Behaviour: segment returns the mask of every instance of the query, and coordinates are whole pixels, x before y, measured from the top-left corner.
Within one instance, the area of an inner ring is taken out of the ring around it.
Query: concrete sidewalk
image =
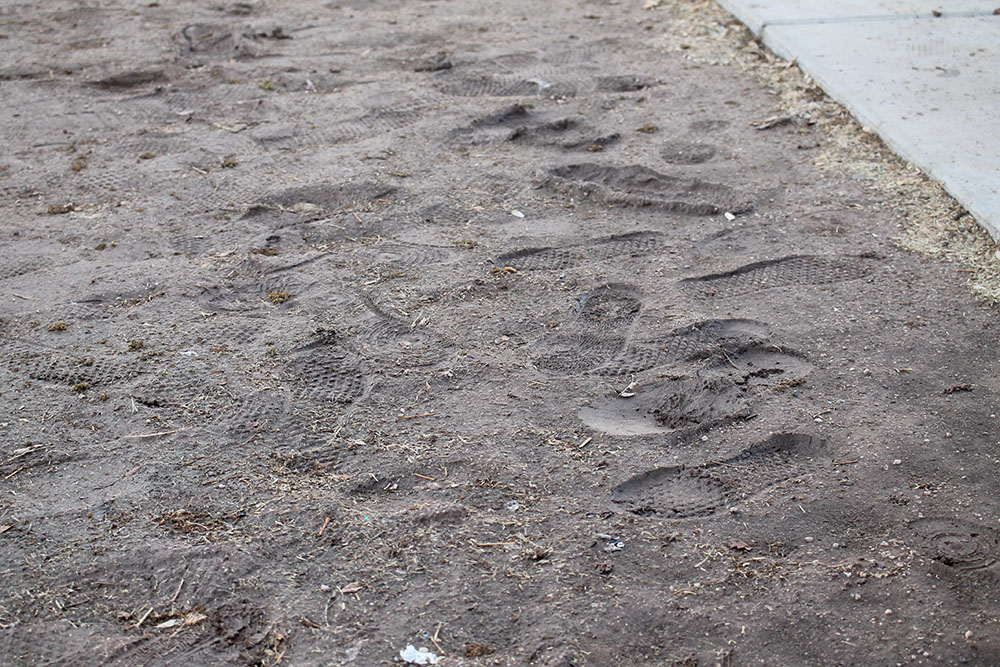
[[[998,0],[954,0],[945,8],[928,0],[846,0],[799,2],[776,0],[719,0],[720,4],[748,26],[770,48],[783,58],[793,59],[832,96],[847,107],[860,122],[873,128],[893,150],[939,181],[994,237],[1000,241],[1000,153],[994,145],[1000,131],[1000,20]]]

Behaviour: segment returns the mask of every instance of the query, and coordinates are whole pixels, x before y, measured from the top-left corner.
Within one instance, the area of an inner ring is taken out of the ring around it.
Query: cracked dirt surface
[[[869,664],[995,664],[1000,657],[997,604],[1000,599],[996,310],[973,296],[955,267],[898,248],[900,214],[856,177],[814,165],[829,136],[802,116],[772,125],[779,99],[737,66],[701,62],[664,43],[692,5],[582,2],[432,2],[88,3],[56,1],[0,8],[2,117],[0,311],[0,657],[12,664],[392,664],[409,643],[456,665]]]

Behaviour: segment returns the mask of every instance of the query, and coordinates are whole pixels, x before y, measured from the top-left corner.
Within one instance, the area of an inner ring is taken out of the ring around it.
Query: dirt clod
[[[464,653],[465,657],[474,658],[483,657],[495,653],[495,649],[483,644],[475,643],[471,643],[466,645]]]
[[[278,290],[269,290],[267,294],[268,298],[272,303],[277,304],[281,304],[288,300],[292,296],[289,292]]]

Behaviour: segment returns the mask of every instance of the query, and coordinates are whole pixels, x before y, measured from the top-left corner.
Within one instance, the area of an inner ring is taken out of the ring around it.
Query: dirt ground
[[[1000,535],[997,310],[970,279],[990,272],[903,250],[930,203],[951,218],[934,236],[961,235],[985,263],[992,249],[955,204],[900,162],[883,154],[794,69],[775,62],[707,4],[569,1],[117,2],[53,1],[0,7],[3,152],[0,183],[0,663],[399,665],[408,646],[434,653],[443,665],[798,665],[997,664],[1000,660]],[[841,126],[872,146],[867,173],[846,157]],[[754,59],[798,84],[770,87],[746,63]]]

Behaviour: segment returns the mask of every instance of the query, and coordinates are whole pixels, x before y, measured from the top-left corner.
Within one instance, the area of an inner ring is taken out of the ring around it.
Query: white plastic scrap
[[[535,84],[538,88],[537,94],[541,94],[545,90],[551,87],[553,84],[542,79],[538,78],[534,78],[530,79],[527,79],[527,82]]]
[[[439,656],[422,647],[418,649],[409,643],[404,650],[400,650],[400,656],[406,663],[421,665],[436,664],[441,660]]]
[[[633,381],[618,395],[623,398],[630,398],[635,396],[640,387],[639,383]]]

